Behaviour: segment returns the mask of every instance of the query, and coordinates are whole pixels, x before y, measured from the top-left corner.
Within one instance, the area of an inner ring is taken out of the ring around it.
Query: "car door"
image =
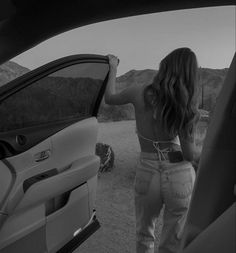
[[[235,53],[230,66],[216,105],[207,133],[204,143],[196,181],[182,240],[182,248],[181,253],[219,253],[223,252],[232,253],[236,252],[236,225],[235,215],[236,207],[236,175],[235,171],[236,157],[236,134],[235,130],[236,122],[236,75],[235,71],[236,67],[236,55]]]
[[[31,252],[71,252],[76,247],[99,227],[99,223],[96,218],[94,208],[97,178],[97,174],[100,164],[100,159],[95,154],[95,148],[98,130],[97,113],[106,85],[109,68],[107,57],[96,55],[74,55],[57,60],[24,75],[0,88],[0,253]]]

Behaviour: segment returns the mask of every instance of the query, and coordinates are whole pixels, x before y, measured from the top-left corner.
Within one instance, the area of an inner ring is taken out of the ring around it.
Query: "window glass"
[[[1,120],[0,125],[0,131],[5,132],[11,130],[39,125],[59,121],[81,118],[91,116],[94,106],[96,100],[100,89],[108,72],[108,65],[100,63],[84,63],[70,66],[57,71],[35,82],[12,95],[1,103],[0,110],[0,116]]]
[[[208,126],[227,73],[228,68],[235,52],[235,6],[216,6],[218,7],[197,8],[135,16],[96,23],[74,29],[64,33],[57,35],[16,57],[9,62],[0,66],[0,86],[27,72],[53,60],[68,55],[84,53],[107,55],[112,54],[119,56],[120,62],[117,74],[116,90],[120,91],[131,85],[150,83],[158,70],[160,61],[169,53],[173,50],[179,47],[190,47],[196,54],[200,68],[200,100],[201,120],[199,121],[196,133],[197,142],[201,149]],[[116,106],[101,104],[98,120],[103,121],[113,121],[126,120],[130,128],[134,128],[130,120],[135,118],[133,107],[130,105]]]

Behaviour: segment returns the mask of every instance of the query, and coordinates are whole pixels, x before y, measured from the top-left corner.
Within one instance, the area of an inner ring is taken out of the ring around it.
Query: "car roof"
[[[234,0],[173,0],[128,0],[124,1],[118,0],[89,0],[83,1],[79,0],[61,1],[49,0],[51,1],[41,0],[0,0],[0,64],[33,47],[43,41],[63,32],[85,25],[112,19],[144,14],[175,10],[194,8],[233,5],[235,4]]]

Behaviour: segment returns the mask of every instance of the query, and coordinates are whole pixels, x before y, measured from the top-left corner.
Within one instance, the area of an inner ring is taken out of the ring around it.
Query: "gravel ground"
[[[118,122],[99,123],[99,131],[98,142],[102,142],[110,145],[114,151],[115,155],[115,166],[112,172],[103,173],[99,176],[98,181],[96,204],[97,216],[102,227],[96,232],[77,249],[75,253],[129,253],[135,253],[135,228],[134,205],[134,199],[133,188],[136,165],[139,153],[139,146],[137,138],[135,134],[135,121],[122,121]],[[157,242],[159,237],[160,232],[156,231]]]

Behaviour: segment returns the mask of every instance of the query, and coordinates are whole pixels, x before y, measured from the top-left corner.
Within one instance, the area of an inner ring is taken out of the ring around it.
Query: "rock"
[[[111,171],[113,169],[114,165],[114,152],[111,147],[107,144],[101,143],[97,143],[96,146],[96,150],[95,154],[99,156],[101,160],[100,165],[99,172],[104,172]]]

